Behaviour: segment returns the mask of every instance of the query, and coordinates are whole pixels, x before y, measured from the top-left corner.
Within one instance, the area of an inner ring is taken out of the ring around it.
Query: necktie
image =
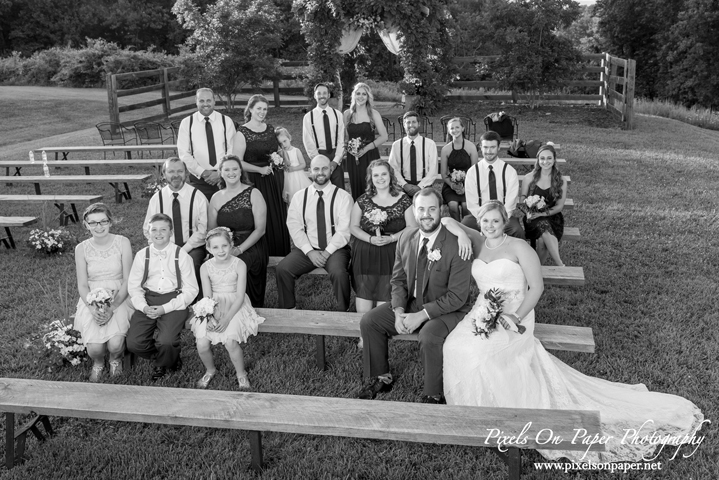
[[[178,198],[179,193],[175,192],[173,193],[172,210],[172,217],[174,230],[175,244],[179,246],[184,245],[183,238],[182,223],[182,219],[179,199]]]
[[[215,166],[217,162],[216,155],[215,144],[213,132],[209,117],[205,117],[205,131],[207,140],[208,148],[208,154],[210,166]]]
[[[425,237],[423,239],[421,247],[418,255],[417,266],[417,274],[416,293],[415,298],[423,304],[424,302],[423,293],[424,295],[424,290],[423,286],[425,273],[427,273],[428,268],[427,261],[427,246],[429,239]]]
[[[493,171],[493,166],[490,165],[489,168],[490,172],[489,173],[489,178],[488,183],[489,181],[490,200],[495,200],[497,199],[497,195],[496,180],[495,174]]]
[[[325,210],[325,204],[323,198],[323,191],[317,191],[319,198],[317,202],[317,208],[316,212],[317,216],[318,245],[320,250],[325,250],[327,246],[327,235],[326,231]]]
[[[326,109],[323,112],[323,122],[325,142],[326,146],[325,148],[328,152],[333,149],[333,144],[331,134],[331,130],[329,120]]]
[[[409,156],[410,154],[410,170],[411,168],[410,177],[410,183],[414,185],[418,184],[417,179],[417,175],[416,171],[417,169],[416,148],[413,141],[411,141],[410,151]]]

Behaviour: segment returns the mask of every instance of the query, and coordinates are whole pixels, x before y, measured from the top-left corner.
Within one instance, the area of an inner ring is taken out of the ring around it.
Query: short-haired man
[[[222,157],[232,153],[234,136],[236,132],[234,121],[229,117],[214,110],[215,103],[213,90],[206,88],[199,88],[196,93],[196,103],[198,111],[182,120],[178,133],[177,148],[180,157],[187,167],[190,174],[190,183],[204,194],[208,201],[217,190],[220,178],[217,166]]]
[[[330,159],[320,154],[311,160],[311,171],[312,185],[295,193],[291,201],[287,217],[287,226],[294,245],[291,251],[276,267],[276,273],[279,307],[287,309],[295,308],[295,281],[298,277],[311,271],[316,268],[325,268],[331,280],[340,311],[347,311],[350,304],[350,287],[349,266],[350,254],[348,244],[350,237],[350,217],[353,205],[352,197],[347,191],[338,188],[329,182],[330,168]]]
[[[471,262],[464,260],[459,256],[458,238],[441,225],[440,218],[441,196],[434,188],[420,190],[413,198],[413,209],[419,228],[406,229],[398,241],[391,284],[392,290],[391,301],[378,306],[363,316],[360,326],[364,346],[363,350],[364,370],[371,378],[359,392],[358,397],[362,399],[373,399],[378,393],[389,390],[393,382],[388,363],[388,339],[399,334],[409,334],[417,331],[424,373],[423,403],[443,403],[443,342],[470,309],[469,298],[469,287],[471,275]]]
[[[329,101],[331,94],[328,84],[318,83],[314,88],[314,97],[317,103],[316,107],[304,115],[303,122],[303,143],[310,160],[322,154],[330,159],[330,182],[338,188],[344,189],[344,170],[342,166],[342,162],[344,151],[344,132],[345,128],[342,113],[330,106]]]
[[[487,131],[480,137],[480,146],[483,159],[468,170],[465,179],[465,191],[466,201],[470,214],[464,217],[462,224],[479,231],[479,227],[476,219],[482,204],[490,200],[497,200],[503,203],[509,217],[509,221],[505,227],[505,232],[509,235],[517,238],[524,239],[524,231],[520,224],[519,219],[512,216],[517,204],[519,192],[519,180],[515,169],[498,158],[501,137],[495,131]]]
[[[393,168],[398,184],[408,195],[412,196],[422,188],[431,187],[437,177],[438,170],[437,149],[435,142],[431,139],[419,135],[419,115],[413,111],[408,111],[403,116],[403,124],[406,136],[394,142],[392,146],[389,158],[389,163]]]
[[[167,185],[154,194],[150,199],[143,227],[144,234],[149,239],[150,220],[156,213],[164,213],[172,218],[174,227],[172,241],[176,245],[180,246],[192,258],[198,284],[200,285],[199,269],[206,255],[205,244],[205,236],[207,229],[208,202],[204,195],[195,188],[186,183],[188,174],[185,164],[177,157],[170,157],[163,163],[162,173]]]

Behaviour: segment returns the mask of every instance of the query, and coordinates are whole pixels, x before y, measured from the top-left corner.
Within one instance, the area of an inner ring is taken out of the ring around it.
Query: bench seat
[[[19,183],[29,183],[34,184],[36,194],[41,196],[41,184],[47,184],[72,183],[109,183],[115,189],[115,199],[116,203],[121,203],[123,199],[132,200],[128,183],[146,181],[152,178],[152,174],[127,174],[125,175],[53,175],[48,177],[42,176],[13,176],[11,181]],[[125,185],[123,189],[120,184]]]
[[[121,166],[126,166],[130,167],[139,166],[148,166],[156,168],[159,172],[166,159],[113,159],[111,160],[52,160],[47,162],[48,168],[59,167],[83,167],[86,175],[90,175],[90,167]],[[14,176],[18,176],[22,175],[21,168],[43,168],[43,162],[15,161],[0,161],[0,167],[5,167],[7,176],[10,176],[10,168],[15,168]]]
[[[34,224],[38,221],[37,217],[4,216],[0,216],[0,227],[4,227],[6,237],[0,238],[0,242],[8,249],[16,249],[16,245],[12,236],[10,228],[15,227],[26,226]]]
[[[69,219],[74,223],[79,222],[79,215],[77,211],[75,203],[80,202],[94,203],[102,200],[103,195],[8,195],[0,194],[0,202],[18,202],[22,203],[37,202],[53,202],[59,211],[59,222],[60,226],[67,225]],[[65,208],[65,202],[70,203],[72,213],[68,213]]]

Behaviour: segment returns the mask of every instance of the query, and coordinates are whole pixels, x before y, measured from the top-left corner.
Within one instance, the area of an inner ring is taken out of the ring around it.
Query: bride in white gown
[[[478,232],[466,230],[473,242],[475,256],[471,270],[480,292],[475,306],[450,334],[444,344],[444,391],[448,404],[499,407],[569,410],[599,410],[603,435],[611,437],[604,452],[562,451],[538,450],[544,457],[552,460],[565,457],[573,461],[612,462],[651,459],[658,443],[636,441],[653,435],[660,438],[674,437],[685,438],[667,446],[688,442],[704,422],[702,412],[691,402],[679,396],[648,391],[644,384],[630,385],[612,382],[582,374],[548,353],[534,335],[534,308],[543,290],[540,263],[536,254],[524,241],[508,237],[503,232],[507,218],[503,204],[491,201],[480,209],[478,222],[485,237],[481,237]],[[474,334],[474,319],[482,315],[485,292],[492,288],[501,289],[504,300],[502,321],[487,339]],[[527,330],[522,334],[516,333],[516,323],[524,326]],[[686,446],[687,454],[694,450],[695,446]],[[639,431],[637,436],[631,436],[631,429]]]

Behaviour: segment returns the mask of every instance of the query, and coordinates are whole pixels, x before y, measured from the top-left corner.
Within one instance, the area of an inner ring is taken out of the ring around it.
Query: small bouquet
[[[540,213],[546,211],[548,207],[544,197],[537,195],[533,195],[526,198],[522,203],[518,204],[517,208],[525,214],[536,213]]]
[[[387,223],[388,219],[387,213],[383,210],[376,208],[365,213],[365,217],[371,225],[375,226],[376,236],[381,236],[381,228]]]
[[[89,292],[86,298],[87,304],[90,306],[97,308],[100,312],[105,313],[107,309],[109,309],[114,299],[114,293],[112,290],[108,290],[104,288],[95,288]]]
[[[143,183],[141,194],[141,198],[150,198],[156,193],[160,191],[163,187],[167,185],[167,182],[163,176],[156,170],[151,180]]]
[[[59,228],[50,230],[34,229],[29,234],[28,242],[32,248],[39,252],[43,252],[47,254],[61,253],[68,249],[73,239],[72,235],[65,228]]]
[[[285,160],[283,156],[277,152],[273,152],[269,155],[270,159],[270,164],[274,170],[285,170],[290,167],[285,162]]]
[[[499,289],[494,288],[487,291],[484,295],[484,301],[476,307],[477,311],[473,313],[473,333],[485,339],[489,338],[489,334],[496,330],[498,322],[503,322],[506,328],[506,322],[502,321],[501,318],[504,303],[503,294]],[[507,329],[523,334],[526,329],[524,326],[516,325],[510,321]]]
[[[355,163],[359,166],[359,152],[365,145],[361,138],[357,137],[347,141],[345,146],[345,150],[347,154],[352,155],[355,159]]]
[[[215,328],[219,323],[214,316],[214,312],[217,305],[217,301],[209,297],[204,297],[192,306],[193,313],[199,322],[207,321],[207,328]]]
[[[43,328],[47,331],[42,337],[42,342],[44,346],[47,365],[49,370],[56,366],[60,367],[67,363],[77,367],[87,356],[86,348],[81,341],[81,333],[74,329],[71,323],[67,324],[62,320],[55,320]]]
[[[450,180],[455,186],[453,189],[460,195],[464,194],[464,183],[466,176],[466,172],[462,170],[456,170],[456,169],[451,172],[450,176]]]

